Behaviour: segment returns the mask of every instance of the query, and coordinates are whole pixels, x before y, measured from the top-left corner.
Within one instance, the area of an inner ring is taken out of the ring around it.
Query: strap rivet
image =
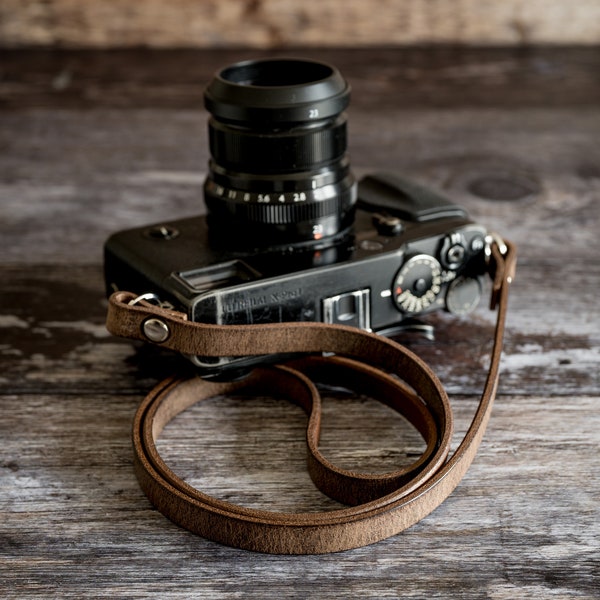
[[[159,343],[166,341],[170,334],[170,331],[168,325],[162,321],[156,318],[151,318],[144,321],[142,328],[143,332],[149,341]]]

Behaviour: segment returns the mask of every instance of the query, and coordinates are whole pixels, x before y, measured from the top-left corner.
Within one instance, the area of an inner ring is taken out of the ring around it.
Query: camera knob
[[[442,286],[442,267],[436,259],[426,254],[412,256],[406,261],[396,276],[393,283],[392,296],[398,309],[407,314],[415,314],[425,311],[438,301]]]
[[[453,232],[444,239],[440,254],[441,261],[445,268],[453,270],[457,269],[465,262],[468,257],[468,254],[466,250],[466,241],[463,235],[457,232]]]
[[[449,312],[458,315],[464,315],[473,311],[477,306],[480,300],[482,293],[482,286],[479,279],[471,277],[459,276],[451,282],[446,297],[446,306]]]

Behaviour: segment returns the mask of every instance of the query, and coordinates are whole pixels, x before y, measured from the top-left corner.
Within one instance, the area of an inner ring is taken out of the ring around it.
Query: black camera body
[[[193,321],[224,325],[303,321],[316,321],[353,326],[384,334],[392,334],[422,315],[442,309],[462,315],[473,310],[481,297],[487,230],[472,221],[463,209],[428,189],[393,174],[373,174],[355,184],[345,152],[345,115],[350,89],[334,67],[309,61],[273,60],[234,64],[215,77],[204,97],[213,117],[209,123],[212,158],[204,191],[209,214],[120,232],[111,236],[104,247],[107,291],[126,290],[141,294],[150,293],[183,312]],[[203,377],[230,376],[264,360],[260,357],[190,357]]]
[[[225,325],[299,321],[318,321],[348,325],[391,335],[407,321],[439,309],[463,315],[475,308],[481,295],[486,230],[470,220],[464,210],[429,190],[391,175],[366,177],[359,185],[357,208],[353,230],[335,244],[323,249],[268,249],[264,251],[229,251],[210,242],[209,218],[197,217],[115,233],[108,241],[105,250],[106,279],[109,290],[125,289],[141,294],[153,291],[161,300],[183,311],[194,321]],[[256,358],[190,358],[207,375],[256,362]]]

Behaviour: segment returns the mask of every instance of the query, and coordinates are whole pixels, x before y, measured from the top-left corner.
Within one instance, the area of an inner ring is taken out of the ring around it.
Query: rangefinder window
[[[196,291],[202,291],[217,288],[241,284],[252,280],[260,276],[259,274],[241,261],[232,261],[227,263],[211,266],[201,269],[179,273],[179,277],[188,285]]]

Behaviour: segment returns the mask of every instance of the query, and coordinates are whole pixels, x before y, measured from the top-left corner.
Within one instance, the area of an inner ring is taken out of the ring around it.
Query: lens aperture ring
[[[280,205],[250,204],[244,205],[244,217],[247,221],[254,222],[266,222],[279,225],[312,220],[321,218],[338,212],[340,203],[338,198],[331,198],[318,204],[286,205],[284,204]],[[238,216],[242,212],[238,209]]]
[[[338,184],[321,187],[314,190],[280,193],[257,193],[228,189],[208,179],[205,185],[205,197],[207,206],[212,213],[218,212],[223,216],[247,222],[266,223],[277,225],[293,224],[305,221],[312,221],[333,215],[347,213],[356,202],[356,190],[353,177],[349,176]]]

